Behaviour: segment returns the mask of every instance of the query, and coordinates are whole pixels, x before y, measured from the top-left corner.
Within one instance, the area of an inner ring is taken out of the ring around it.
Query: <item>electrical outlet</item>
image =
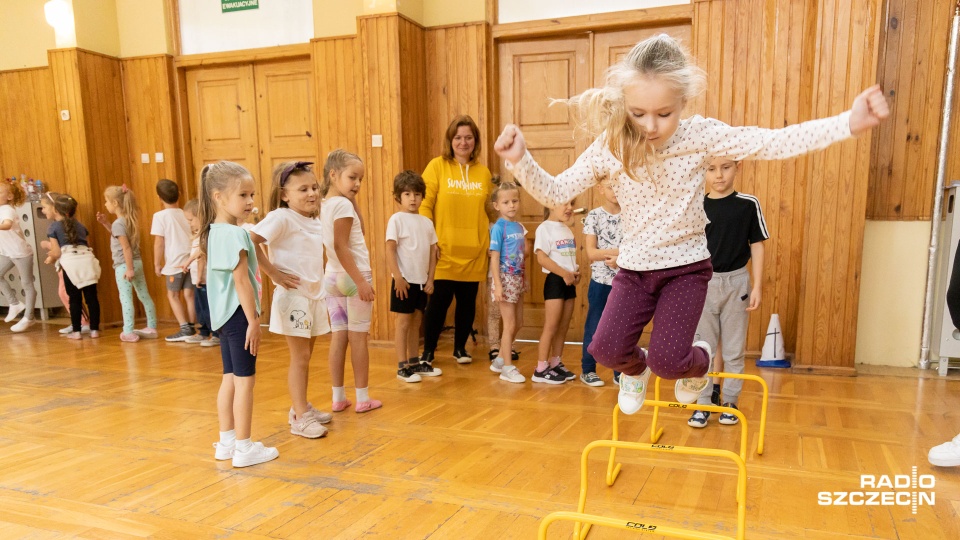
[[[150,157],[149,153],[142,153],[141,156],[141,163],[145,164],[149,164],[150,162]]]
[[[372,135],[372,147],[375,148],[379,148],[383,147],[383,138],[382,134],[374,134],[376,135]]]
[[[66,121],[70,120],[70,114],[69,110],[61,110],[60,113],[61,120]]]
[[[158,163],[163,163],[164,161],[164,155],[162,152],[159,152],[155,153],[155,162]]]

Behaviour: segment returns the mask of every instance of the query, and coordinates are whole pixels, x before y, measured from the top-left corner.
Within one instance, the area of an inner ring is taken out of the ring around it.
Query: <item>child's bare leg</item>
[[[572,298],[568,300],[564,300],[560,319],[558,327],[551,344],[551,354],[549,358],[552,365],[552,359],[561,357],[566,337],[573,311],[575,302]]]
[[[359,332],[349,331],[348,336],[351,352],[351,360],[353,368],[356,388],[367,388],[369,376],[369,357],[367,341],[368,337],[368,332]],[[341,381],[344,375],[341,372]]]
[[[234,375],[231,373],[223,374],[221,385],[217,397],[217,402],[219,429],[222,433],[233,430],[235,426],[233,407],[234,403],[235,388],[234,383]]]
[[[407,360],[417,358],[419,357],[419,336],[420,322],[422,314],[423,313],[416,309],[410,317],[410,323],[407,332],[406,347],[407,345],[406,358]]]
[[[564,306],[564,299],[552,299],[544,301],[544,323],[538,346],[538,371],[545,367],[547,361],[549,360],[554,338],[558,332],[558,328],[563,314]]]
[[[411,356],[408,356],[408,345],[410,330],[412,325],[413,314],[397,313],[396,316],[395,341],[395,352],[397,357],[398,365],[403,367]]]
[[[246,377],[234,377],[234,384],[236,388],[234,395],[233,406],[233,415],[235,423],[236,437],[239,440],[251,439],[252,414],[253,404],[253,393],[255,382],[255,376],[248,376]]]
[[[176,319],[181,326],[187,323],[186,316],[186,312],[180,298],[179,292],[175,291],[167,290],[167,297],[172,310]]]
[[[308,410],[308,400],[307,396],[309,369],[309,364],[316,339],[315,337],[308,338],[291,336],[285,336],[290,354],[290,363],[288,371],[288,385],[293,407],[298,419],[302,417]]]
[[[195,308],[195,299],[194,301],[195,292],[193,288],[185,288],[183,291],[184,302],[186,305],[186,314],[188,318],[186,322],[191,323],[197,323],[197,318]]]
[[[331,383],[333,387],[344,387],[344,374],[346,351],[348,340],[347,330],[337,331],[332,333],[328,358],[328,362],[331,375]]]

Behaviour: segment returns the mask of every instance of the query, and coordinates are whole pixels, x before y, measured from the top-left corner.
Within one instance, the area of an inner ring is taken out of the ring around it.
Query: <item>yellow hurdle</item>
[[[704,540],[743,540],[745,532],[746,498],[746,470],[745,461],[735,453],[725,450],[665,445],[609,440],[597,440],[588,444],[581,455],[581,481],[577,512],[554,512],[545,517],[539,528],[539,539],[545,540],[547,531],[551,523],[558,520],[575,521],[575,539],[584,540],[593,524],[613,527],[631,531],[650,532],[660,535],[678,538]],[[609,448],[612,456],[616,449],[649,451],[724,458],[733,461],[738,467],[737,492],[737,534],[735,538],[662,525],[638,518],[630,520],[610,518],[586,514],[585,509],[588,481],[588,455],[596,448]]]
[[[720,372],[711,372],[706,374],[707,377],[732,378],[753,381],[760,384],[763,392],[762,397],[759,438],[758,443],[757,454],[762,455],[764,447],[765,430],[769,391],[766,381],[758,376],[750,374],[736,374]],[[663,433],[663,428],[657,429],[657,425],[659,412],[659,408],[665,405],[659,404],[660,398],[660,377],[657,377],[654,384],[655,394],[654,401],[646,401],[644,402],[654,404],[653,418],[651,425],[651,443],[657,443]],[[706,406],[691,404],[689,408],[697,410],[702,410],[714,412],[716,409],[711,409]],[[732,409],[728,408],[723,408],[722,412],[732,413]],[[675,405],[669,405],[671,409]]]

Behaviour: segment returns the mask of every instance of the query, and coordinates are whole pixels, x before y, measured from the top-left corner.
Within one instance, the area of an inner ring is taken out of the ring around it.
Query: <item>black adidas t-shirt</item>
[[[758,200],[754,196],[734,192],[724,198],[716,199],[705,197],[704,208],[709,222],[705,229],[714,272],[730,272],[744,268],[751,257],[750,244],[763,241],[770,237]]]

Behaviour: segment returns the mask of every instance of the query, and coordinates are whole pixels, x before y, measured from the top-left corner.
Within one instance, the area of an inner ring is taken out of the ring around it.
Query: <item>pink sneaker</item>
[[[358,413],[362,413],[371,411],[378,408],[382,407],[382,401],[372,399],[367,401],[359,402],[356,404],[355,411]]]
[[[119,337],[122,342],[136,342],[141,339],[140,335],[134,332],[127,333],[121,333]]]
[[[333,412],[340,412],[346,410],[352,404],[348,399],[343,401],[334,401],[331,408]]]

